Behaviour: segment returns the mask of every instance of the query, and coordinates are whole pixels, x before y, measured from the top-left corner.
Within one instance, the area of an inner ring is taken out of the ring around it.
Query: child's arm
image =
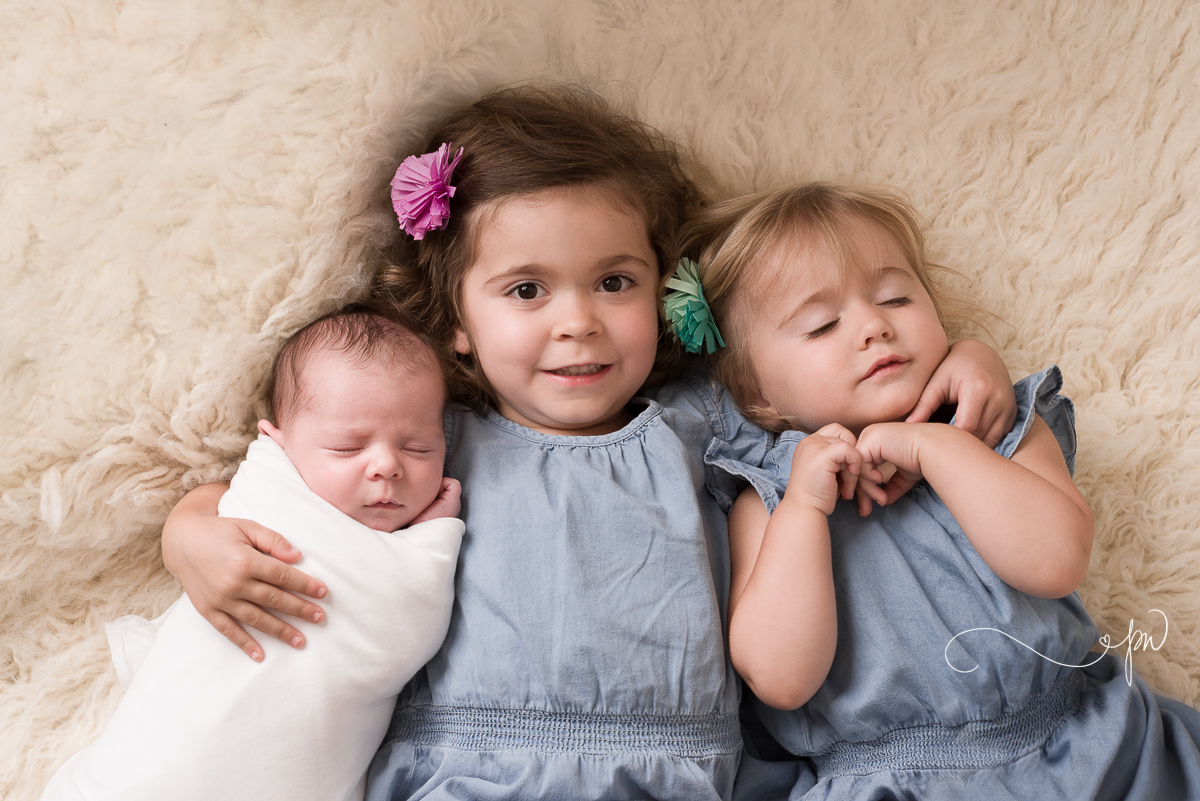
[[[789,483],[783,498],[772,515],[752,488],[743,491],[734,505],[729,521],[732,574],[730,601],[730,649],[732,664],[760,700],[774,708],[795,709],[808,700],[822,684],[832,663],[838,637],[828,518],[839,497],[853,497],[861,460],[850,432],[833,424],[802,440],[795,451]]]
[[[978,437],[990,448],[994,448],[1012,428],[1017,410],[1013,387],[1006,367],[992,348],[975,340],[963,340],[952,345],[949,353],[935,372],[908,418],[907,422],[925,422],[944,404],[956,404],[955,426]]]
[[[892,463],[902,473],[922,475],[937,492],[988,566],[1009,585],[1032,596],[1059,598],[1072,592],[1086,576],[1095,527],[1089,507],[1072,481],[1054,434],[1040,417],[1036,417],[1011,459],[1006,459],[966,432],[941,424],[884,423],[868,427],[860,435],[857,446],[868,464]],[[896,492],[888,487],[888,502],[895,500]]]
[[[255,661],[262,660],[262,649],[241,624],[246,624],[299,648],[305,641],[299,630],[265,610],[272,610],[318,622],[324,614],[318,606],[292,593],[300,593],[317,598],[325,596],[325,585],[286,563],[297,561],[301,555],[282,536],[250,520],[217,517],[217,504],[229,485],[215,484],[199,486],[179,501],[163,526],[162,547],[164,564],[179,579],[198,613]]]

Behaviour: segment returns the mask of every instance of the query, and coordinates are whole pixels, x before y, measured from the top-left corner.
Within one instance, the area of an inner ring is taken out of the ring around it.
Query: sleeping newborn
[[[42,800],[73,799],[320,799],[362,798],[367,768],[386,730],[397,693],[436,651],[445,636],[452,604],[454,572],[462,533],[458,482],[443,477],[445,384],[436,356],[415,334],[384,316],[355,307],[313,322],[286,343],[272,369],[272,422],[265,420],[219,505],[221,516],[251,519],[284,535],[304,556],[300,568],[327,584],[326,617],[320,624],[291,619],[308,641],[302,651],[265,637],[262,662],[252,661],[201,617],[185,594],[153,622],[129,615],[107,626],[115,664],[127,692],[99,739],[69,759],[51,779]]]

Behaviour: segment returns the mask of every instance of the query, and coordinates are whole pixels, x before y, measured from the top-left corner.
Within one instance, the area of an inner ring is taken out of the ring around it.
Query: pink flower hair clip
[[[451,143],[443,143],[437,151],[418,156],[410,156],[404,160],[397,170],[391,184],[391,194],[392,204],[402,229],[416,240],[422,240],[427,232],[444,228],[449,217],[448,199],[455,195],[456,187],[449,185],[452,174],[462,155],[462,147],[450,158]]]

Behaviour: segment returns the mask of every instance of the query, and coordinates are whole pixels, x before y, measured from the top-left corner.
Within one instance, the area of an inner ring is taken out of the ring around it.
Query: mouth
[[[896,356],[891,356],[878,360],[872,367],[863,377],[863,381],[891,373],[908,361]]]
[[[366,508],[393,510],[400,508],[400,504],[396,502],[387,500],[382,500],[371,504]]]
[[[594,375],[605,369],[609,365],[593,364],[582,364],[580,365],[573,365],[561,368],[544,371],[552,375],[567,377],[587,376]]]

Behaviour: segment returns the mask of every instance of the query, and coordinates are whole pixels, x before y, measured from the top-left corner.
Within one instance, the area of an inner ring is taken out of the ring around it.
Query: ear
[[[472,348],[469,337],[463,328],[457,328],[455,334],[455,339],[454,346],[456,352],[462,355],[466,355],[472,353]]]
[[[258,430],[272,439],[283,448],[284,443],[283,438],[283,433],[271,423],[267,420],[261,418],[258,423]]]

